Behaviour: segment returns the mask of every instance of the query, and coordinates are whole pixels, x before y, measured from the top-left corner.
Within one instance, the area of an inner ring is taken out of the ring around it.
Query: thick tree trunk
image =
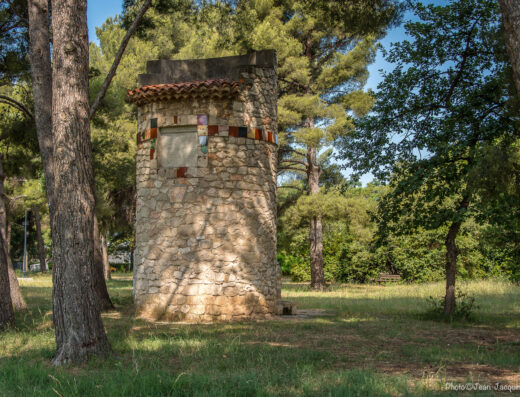
[[[445,241],[446,251],[446,264],[445,269],[446,275],[446,290],[444,308],[444,316],[448,318],[452,316],[455,312],[456,303],[455,292],[455,285],[457,269],[457,258],[459,252],[455,242],[456,237],[460,229],[461,223],[462,222],[458,221],[452,223]]]
[[[324,277],[323,258],[322,222],[321,216],[315,216],[310,221],[309,239],[310,247],[310,259],[311,281],[311,288],[321,290],[326,288],[326,285]],[[321,170],[317,162],[317,148],[309,148],[307,153],[308,171],[308,187],[310,195],[318,194],[320,190],[319,185],[319,179]]]
[[[127,268],[128,273],[129,272],[134,270],[134,266],[135,248],[135,244],[134,246],[135,239],[130,245],[130,259],[129,268]]]
[[[101,246],[102,250],[103,264],[104,276],[106,280],[107,280],[111,279],[110,264],[108,258],[107,240],[105,236],[103,234],[101,237]]]
[[[19,312],[27,310],[27,306],[25,301],[22,295],[18,280],[9,257],[7,255],[8,269],[8,275],[9,279],[11,300],[15,311]]]
[[[450,227],[445,241],[446,253],[446,263],[445,267],[446,277],[446,291],[443,314],[445,318],[450,318],[455,313],[456,303],[455,285],[457,270],[457,259],[459,251],[455,241],[460,229],[462,222],[462,220],[453,221]],[[469,196],[465,195],[462,199],[459,205],[459,213],[461,213],[468,208],[469,200]]]
[[[9,276],[8,252],[6,226],[6,211],[5,200],[4,183],[5,177],[0,156],[0,329],[4,329],[7,327],[14,326],[15,322],[13,304],[11,297],[11,292]]]
[[[516,0],[499,0],[502,13],[505,31],[506,45],[511,62],[513,71],[513,76],[518,98],[520,99],[520,3]]]
[[[29,34],[29,56],[31,68],[32,84],[34,103],[34,115],[40,151],[44,173],[46,190],[49,205],[49,209],[51,228],[51,235],[53,230],[54,198],[54,177],[53,154],[52,109],[52,75],[51,66],[49,25],[48,0],[28,0]]]
[[[22,295],[18,280],[13,267],[9,253],[10,249],[10,228],[7,224],[7,208],[5,204],[5,188],[4,190],[5,175],[3,171],[3,165],[0,157],[0,235],[5,237],[5,248],[6,252],[5,256],[7,263],[8,275],[11,301],[15,311],[23,311],[27,310],[27,305]]]
[[[37,240],[38,248],[40,263],[40,268],[41,272],[46,272],[47,270],[45,251],[41,229],[41,223],[39,211],[37,206],[33,204],[31,211],[34,217],[36,226],[37,236]]]
[[[53,365],[84,361],[91,356],[106,356],[111,350],[103,326],[100,309],[93,284],[95,246],[93,237],[95,201],[89,122],[89,101],[88,83],[89,61],[86,10],[87,0],[52,0],[53,56],[52,96],[54,165],[60,171],[55,174],[54,191],[59,200],[55,200],[53,243],[53,319],[55,330],[57,350]]]
[[[97,216],[94,212],[94,227],[93,232],[94,254],[94,270],[93,277],[94,287],[100,307],[102,311],[113,308],[113,305],[110,299],[105,280],[104,262],[103,258],[102,249],[100,246],[100,240]]]
[[[11,298],[7,259],[7,255],[5,235],[2,236],[0,231],[0,305],[0,330],[14,326],[15,324],[13,305]]]

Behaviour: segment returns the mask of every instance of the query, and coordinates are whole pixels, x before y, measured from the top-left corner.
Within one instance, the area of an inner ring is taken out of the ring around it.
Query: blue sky
[[[95,32],[95,28],[101,26],[105,21],[108,17],[112,17],[122,12],[122,0],[87,0],[87,18],[89,33],[89,41],[98,42]]]

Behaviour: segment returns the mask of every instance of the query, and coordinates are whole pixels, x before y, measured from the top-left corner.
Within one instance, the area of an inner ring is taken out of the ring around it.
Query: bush
[[[426,314],[426,318],[437,320],[452,321],[459,320],[474,321],[474,313],[479,307],[475,302],[475,298],[460,290],[456,290],[456,305],[454,314],[449,318],[445,318],[443,314],[444,306],[444,298],[434,298],[430,296],[427,302],[430,307]]]

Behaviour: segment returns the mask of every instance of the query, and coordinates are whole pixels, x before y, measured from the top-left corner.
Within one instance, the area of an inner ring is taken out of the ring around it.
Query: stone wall
[[[262,318],[275,314],[281,286],[280,270],[276,260],[276,231],[277,83],[276,68],[263,65],[238,65],[239,70],[234,72],[239,78],[235,90],[224,95],[205,95],[199,89],[170,100],[150,100],[138,107],[136,250],[134,281],[135,302],[142,315],[164,320],[205,321]],[[186,166],[175,164],[175,153],[194,142],[190,131],[196,132],[196,159]],[[186,139],[177,137],[178,147],[160,147],[172,142],[166,135],[186,130]]]

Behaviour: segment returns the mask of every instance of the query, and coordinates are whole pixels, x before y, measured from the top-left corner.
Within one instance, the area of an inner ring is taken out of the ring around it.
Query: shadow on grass
[[[28,363],[26,358],[8,358],[0,361],[0,391],[10,396],[29,396],[33,395],[54,396],[96,396],[100,395],[115,396],[274,396],[384,396],[406,395],[413,396],[434,395],[433,390],[410,391],[409,379],[405,376],[391,376],[364,369],[347,370],[335,368],[330,356],[324,352],[305,351],[288,348],[256,346],[218,346],[202,346],[198,353],[186,354],[180,342],[158,351],[136,349],[121,359],[111,359],[104,361],[94,360],[82,367],[70,367],[56,368],[50,367],[42,359]],[[35,350],[34,354],[46,356],[48,352]]]
[[[104,314],[104,321],[111,344],[120,359],[96,360],[79,367],[52,368],[49,363],[54,351],[54,338],[50,314],[41,309],[50,308],[50,287],[24,286],[30,311],[19,323],[19,331],[2,335],[2,342],[9,347],[0,357],[0,395],[19,396],[41,395],[84,396],[96,395],[127,396],[211,395],[222,396],[278,395],[339,396],[432,396],[439,392],[441,377],[434,377],[434,384],[425,382],[425,373],[445,371],[443,376],[469,377],[472,371],[479,376],[477,363],[493,369],[496,377],[508,376],[520,367],[520,335],[517,328],[504,331],[495,328],[490,317],[486,327],[464,324],[458,329],[451,324],[420,321],[415,314],[422,310],[417,297],[373,296],[352,297],[308,295],[308,289],[290,297],[301,307],[328,309],[338,314],[334,317],[208,324],[151,323],[133,317],[131,307],[131,280],[115,280],[109,282],[111,297],[117,297],[116,309]],[[489,297],[499,303],[501,295]],[[461,375],[460,368],[468,368]]]

